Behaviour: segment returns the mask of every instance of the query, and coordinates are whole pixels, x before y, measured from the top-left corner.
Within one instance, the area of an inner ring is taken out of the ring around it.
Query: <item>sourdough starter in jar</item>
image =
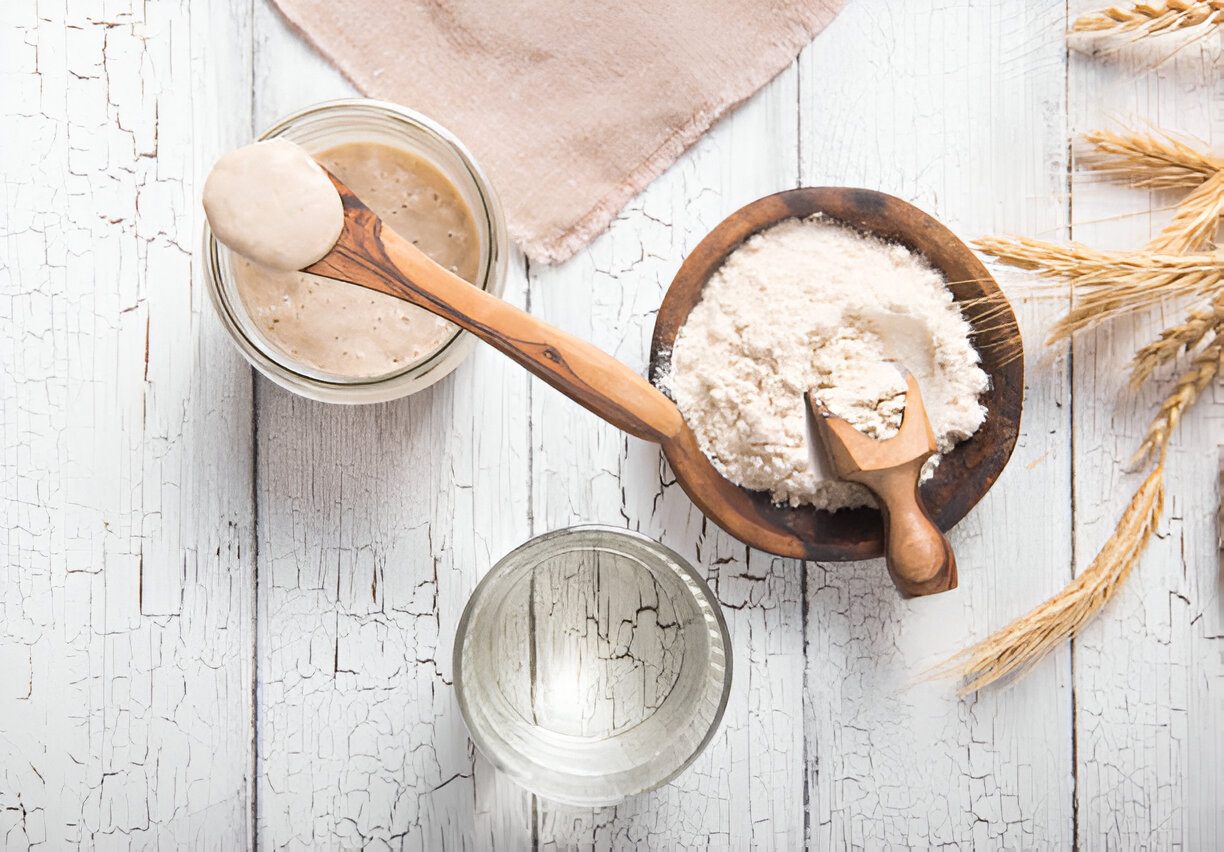
[[[438,351],[457,331],[457,327],[403,300],[351,284],[305,273],[270,270],[234,254],[231,266],[245,310],[270,342],[293,360],[325,373],[348,378],[372,378],[398,372]],[[439,264],[468,281],[475,282],[480,265],[480,245],[473,216],[454,185],[431,164],[408,152],[381,143],[351,142],[324,151],[315,157],[345,184],[391,228],[409,240]]]

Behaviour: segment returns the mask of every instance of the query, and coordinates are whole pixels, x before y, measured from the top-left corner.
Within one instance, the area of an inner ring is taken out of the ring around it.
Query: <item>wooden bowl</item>
[[[1018,436],[1023,394],[1023,351],[1016,319],[1002,291],[973,252],[945,227],[917,208],[893,196],[865,189],[823,187],[794,189],[768,196],[739,209],[708,234],[686,259],[669,288],[657,316],[652,343],[650,377],[656,387],[669,364],[675,337],[700,299],[704,285],[732,251],[751,236],[785,219],[821,215],[826,219],[903,246],[919,254],[943,274],[972,329],[972,339],[992,384],[981,400],[989,413],[979,431],[944,456],[933,477],[921,486],[921,496],[937,525],[947,532],[986,494],[1006,465]],[[704,486],[720,490],[722,499],[742,505],[745,495],[751,501],[755,524],[726,524],[716,514],[710,516],[741,541],[779,555],[822,561],[859,560],[883,555],[883,530],[879,510],[863,508],[833,512],[806,507],[791,508],[773,504],[767,492],[749,491],[714,473]],[[662,446],[672,467],[693,467],[693,446],[678,442]],[[706,501],[690,493],[700,507]]]

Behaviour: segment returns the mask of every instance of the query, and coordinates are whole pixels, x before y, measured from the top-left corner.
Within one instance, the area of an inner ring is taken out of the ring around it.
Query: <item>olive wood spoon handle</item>
[[[344,227],[335,245],[324,257],[302,271],[352,283],[408,301],[469,331],[606,421],[633,436],[660,444],[672,440],[684,429],[683,418],[674,403],[636,372],[591,344],[538,319],[475,286],[441,266],[390,228],[384,227],[380,219],[337,178],[328,172],[343,201]]]

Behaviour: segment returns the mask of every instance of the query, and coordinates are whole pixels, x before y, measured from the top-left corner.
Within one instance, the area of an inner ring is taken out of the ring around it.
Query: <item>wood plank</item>
[[[1224,555],[1224,445],[1219,446],[1218,461],[1217,492],[1218,501],[1217,518],[1218,548]]]
[[[1185,419],[1174,438],[1166,470],[1166,509],[1155,539],[1123,589],[1074,644],[1075,669],[1078,836],[1082,845],[1216,848],[1224,838],[1224,815],[1219,802],[1224,783],[1224,616],[1218,575],[1216,455],[1224,414],[1218,381]],[[1170,385],[1172,369],[1137,397],[1124,393],[1125,366],[1137,348],[1185,315],[1174,306],[1115,322],[1077,339],[1075,349],[1076,565],[1085,568],[1111,533],[1142,477],[1123,470]],[[1219,154],[1224,144],[1224,117],[1217,108],[1224,84],[1217,43],[1209,40],[1179,53],[1153,70],[1150,59],[1169,55],[1175,42],[1163,39],[1110,58],[1072,54],[1069,71],[1070,129],[1077,134],[1103,127],[1164,128],[1196,136]],[[1137,249],[1164,227],[1181,193],[1153,194],[1105,183],[1096,174],[1073,173],[1073,237],[1099,248]],[[1097,5],[1078,0],[1070,4],[1073,17]]]
[[[0,703],[0,846],[240,846],[251,843],[252,598],[251,389],[249,369],[223,336],[192,258],[202,220],[196,199],[203,176],[217,153],[249,134],[250,7],[219,1],[145,4],[114,0],[105,4],[7,3],[0,10],[0,70],[6,92],[0,156],[5,174],[0,263],[0,349],[4,561],[0,573],[0,653],[6,684]]]
[[[656,446],[628,438],[540,382],[532,382],[533,533],[584,522],[599,522],[640,530],[677,550],[707,575],[729,623],[734,659],[733,687],[723,726],[704,754],[670,785],[607,809],[576,809],[538,802],[540,847],[711,846],[715,848],[799,847],[803,841],[802,645],[802,563],[750,551],[705,520],[675,483]],[[531,268],[531,311],[604,349],[644,373],[655,311],[685,254],[722,218],[757,197],[797,184],[796,72],[793,66],[718,126],[627,207],[608,232],[563,266]]]
[[[455,626],[470,593],[483,571],[521,540],[527,527],[528,446],[526,373],[483,345],[454,374],[424,392],[390,404],[354,407],[322,405],[295,397],[262,379],[258,381],[259,618],[258,831],[261,844],[425,849],[519,847],[529,842],[528,825],[515,806],[517,792],[474,754],[454,698],[451,657]],[[256,8],[255,122],[258,129],[311,102],[354,94],[350,86],[295,36],[269,6]],[[521,306],[526,292],[523,260],[512,258],[506,297]]]
[[[1066,360],[1041,365],[1041,337],[1061,306],[1015,299],[1015,275],[997,273],[1013,302],[1029,352],[1022,432],[1012,461],[988,496],[949,536],[960,566],[960,588],[931,598],[901,601],[889,581],[882,561],[808,567],[805,719],[809,793],[808,844],[816,849],[904,844],[1018,848],[1069,844],[1073,835],[1071,727],[1068,652],[1061,648],[1013,689],[990,689],[961,700],[948,680],[922,681],[924,670],[1042,600],[1070,579],[1069,391]],[[851,4],[800,58],[803,183],[864,186],[901,196],[940,219],[963,238],[1008,231],[1057,239],[1065,225],[1064,10],[1058,1],[1015,5],[950,2],[931,15],[896,0]]]

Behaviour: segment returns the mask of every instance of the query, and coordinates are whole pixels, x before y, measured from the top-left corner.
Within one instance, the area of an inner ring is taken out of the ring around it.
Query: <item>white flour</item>
[[[770,491],[775,502],[835,509],[875,504],[868,490],[855,483],[820,480],[810,466],[803,394],[815,387],[823,404],[873,438],[891,437],[899,426],[905,398],[905,381],[892,362],[906,367],[917,378],[940,453],[973,434],[986,417],[977,397],[989,386],[969,337],[970,325],[962,318],[942,275],[911,251],[816,218],[787,220],[753,237],[733,253],[705,286],[703,296],[676,337],[670,372],[664,382],[709,459],[724,476],[746,488]],[[924,478],[931,476],[938,456],[924,468]]]

